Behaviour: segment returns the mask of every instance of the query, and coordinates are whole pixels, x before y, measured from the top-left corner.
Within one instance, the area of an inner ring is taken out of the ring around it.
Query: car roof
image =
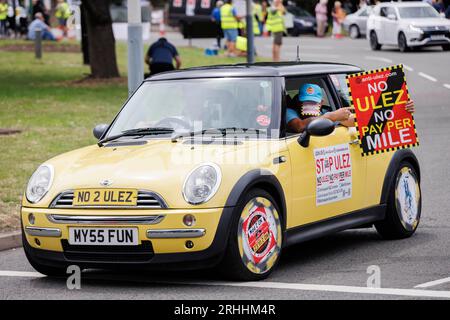
[[[241,63],[243,64],[221,65],[189,68],[181,70],[161,73],[147,78],[146,81],[170,80],[179,79],[213,78],[232,77],[272,77],[295,76],[341,73],[353,73],[362,71],[359,67],[348,64],[320,62],[303,61],[301,62],[280,62],[276,63],[270,62],[263,62],[251,64]]]
[[[390,6],[391,7],[425,7],[430,6],[429,4],[425,2],[413,1],[411,2],[392,2],[380,3],[379,6],[382,7]]]

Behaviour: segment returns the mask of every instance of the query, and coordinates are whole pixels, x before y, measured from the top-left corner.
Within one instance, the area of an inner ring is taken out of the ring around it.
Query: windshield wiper
[[[262,133],[266,133],[268,131],[264,129],[264,130],[249,128],[227,127],[223,128],[213,128],[196,131],[193,131],[176,135],[172,138],[172,142],[177,142],[179,138],[189,137],[193,137],[197,135],[206,135],[204,134],[212,135],[219,134],[223,137],[225,137],[227,133],[235,133],[239,132],[246,133],[250,133],[258,135]]]
[[[164,134],[169,134],[174,132],[174,128],[164,127],[149,127],[147,128],[139,128],[122,131],[122,133],[112,136],[103,139],[98,142],[98,146],[102,146],[107,142],[115,140],[122,137],[129,136],[151,135]]]

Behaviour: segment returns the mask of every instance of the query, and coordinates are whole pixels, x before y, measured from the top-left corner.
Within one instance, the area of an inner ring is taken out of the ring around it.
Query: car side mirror
[[[107,124],[99,124],[95,126],[93,130],[93,134],[95,138],[100,139],[108,128],[110,126]]]
[[[388,14],[387,18],[390,20],[397,20],[396,15],[394,14]]]
[[[318,118],[311,121],[307,126],[305,130],[298,139],[298,143],[305,148],[309,146],[310,136],[325,136],[330,134],[334,131],[335,127],[334,122],[328,119],[324,118]]]

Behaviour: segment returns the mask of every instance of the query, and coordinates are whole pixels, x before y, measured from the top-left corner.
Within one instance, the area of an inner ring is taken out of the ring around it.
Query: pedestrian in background
[[[55,17],[57,18],[58,22],[58,27],[63,33],[63,37],[68,35],[67,34],[67,21],[68,19],[71,15],[71,11],[70,7],[66,1],[64,0],[58,0],[57,7],[56,5]]]
[[[445,13],[445,17],[448,19],[450,19],[450,5],[449,5],[446,10]]]
[[[216,1],[216,5],[212,12],[211,16],[211,20],[213,21],[215,25],[216,33],[217,46],[220,50],[221,46],[221,40],[223,36],[223,32],[221,26],[220,13],[220,9],[223,5],[223,1]]]
[[[8,8],[8,2],[7,4],[6,0],[0,0],[0,36],[2,36],[6,37],[7,35],[7,26]]]
[[[317,37],[324,37],[326,29],[328,17],[328,11],[327,6],[328,0],[321,0],[316,4],[315,11],[316,18],[317,24]]]
[[[225,0],[225,4],[222,5],[220,9],[220,13],[221,27],[223,31],[226,40],[227,50],[227,56],[231,57],[236,56],[236,42],[238,35],[239,22],[240,18],[237,15],[236,9],[232,4],[232,0]]]
[[[435,10],[439,13],[444,13],[445,11],[445,6],[443,2],[443,0],[433,0],[433,1],[432,5]]]
[[[152,44],[149,48],[146,55],[145,59],[145,63],[149,65],[150,75],[152,75],[163,72],[181,68],[181,59],[179,54],[175,46],[169,42],[166,38],[162,37]],[[176,67],[174,69],[173,63],[174,59],[176,63]],[[146,73],[146,78],[148,75]]]
[[[344,9],[343,11],[342,5],[340,1],[335,1],[333,11],[332,9],[333,25],[333,30],[332,32],[334,37],[338,39],[342,38],[342,24],[344,20],[346,15]]]
[[[16,7],[16,23],[18,26],[18,30],[21,37],[26,37],[28,28],[28,17],[26,9],[22,6],[20,5]]]
[[[285,31],[285,27],[284,16],[286,12],[281,0],[274,0],[272,6],[268,10],[268,15],[266,23],[267,28],[272,34],[273,38],[273,42],[272,57],[274,62],[280,61],[280,53],[282,44],[283,34]]]
[[[41,34],[42,40],[46,40],[55,41],[56,39],[52,33],[50,28],[44,21],[44,15],[40,12],[39,12],[35,14],[35,18],[30,24],[28,28],[28,39],[31,40],[35,40],[36,38],[36,32],[37,30],[41,30]]]
[[[253,12],[257,21],[259,32],[258,34],[262,34],[263,30],[263,20],[264,22],[263,10],[262,6],[258,1],[254,1],[253,4]]]

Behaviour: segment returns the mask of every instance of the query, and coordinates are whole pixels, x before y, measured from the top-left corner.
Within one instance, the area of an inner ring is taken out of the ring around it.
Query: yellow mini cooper
[[[361,72],[360,68],[351,65],[303,62],[205,67],[159,74],[144,81],[109,125],[97,125],[93,132],[99,143],[57,156],[40,165],[29,180],[23,199],[21,210],[24,249],[29,262],[38,271],[49,276],[64,274],[68,265],[78,265],[81,269],[92,268],[112,269],[123,267],[170,269],[219,268],[226,277],[239,280],[257,280],[266,278],[275,268],[284,247],[351,228],[374,226],[383,238],[406,238],[414,233],[419,223],[421,210],[420,171],[417,159],[410,148],[362,157],[355,128],[342,126],[322,117],[312,120],[301,134],[289,132],[286,127],[286,112],[303,84],[316,84],[322,91],[322,112],[332,111],[350,104],[345,78],[347,74]]]

